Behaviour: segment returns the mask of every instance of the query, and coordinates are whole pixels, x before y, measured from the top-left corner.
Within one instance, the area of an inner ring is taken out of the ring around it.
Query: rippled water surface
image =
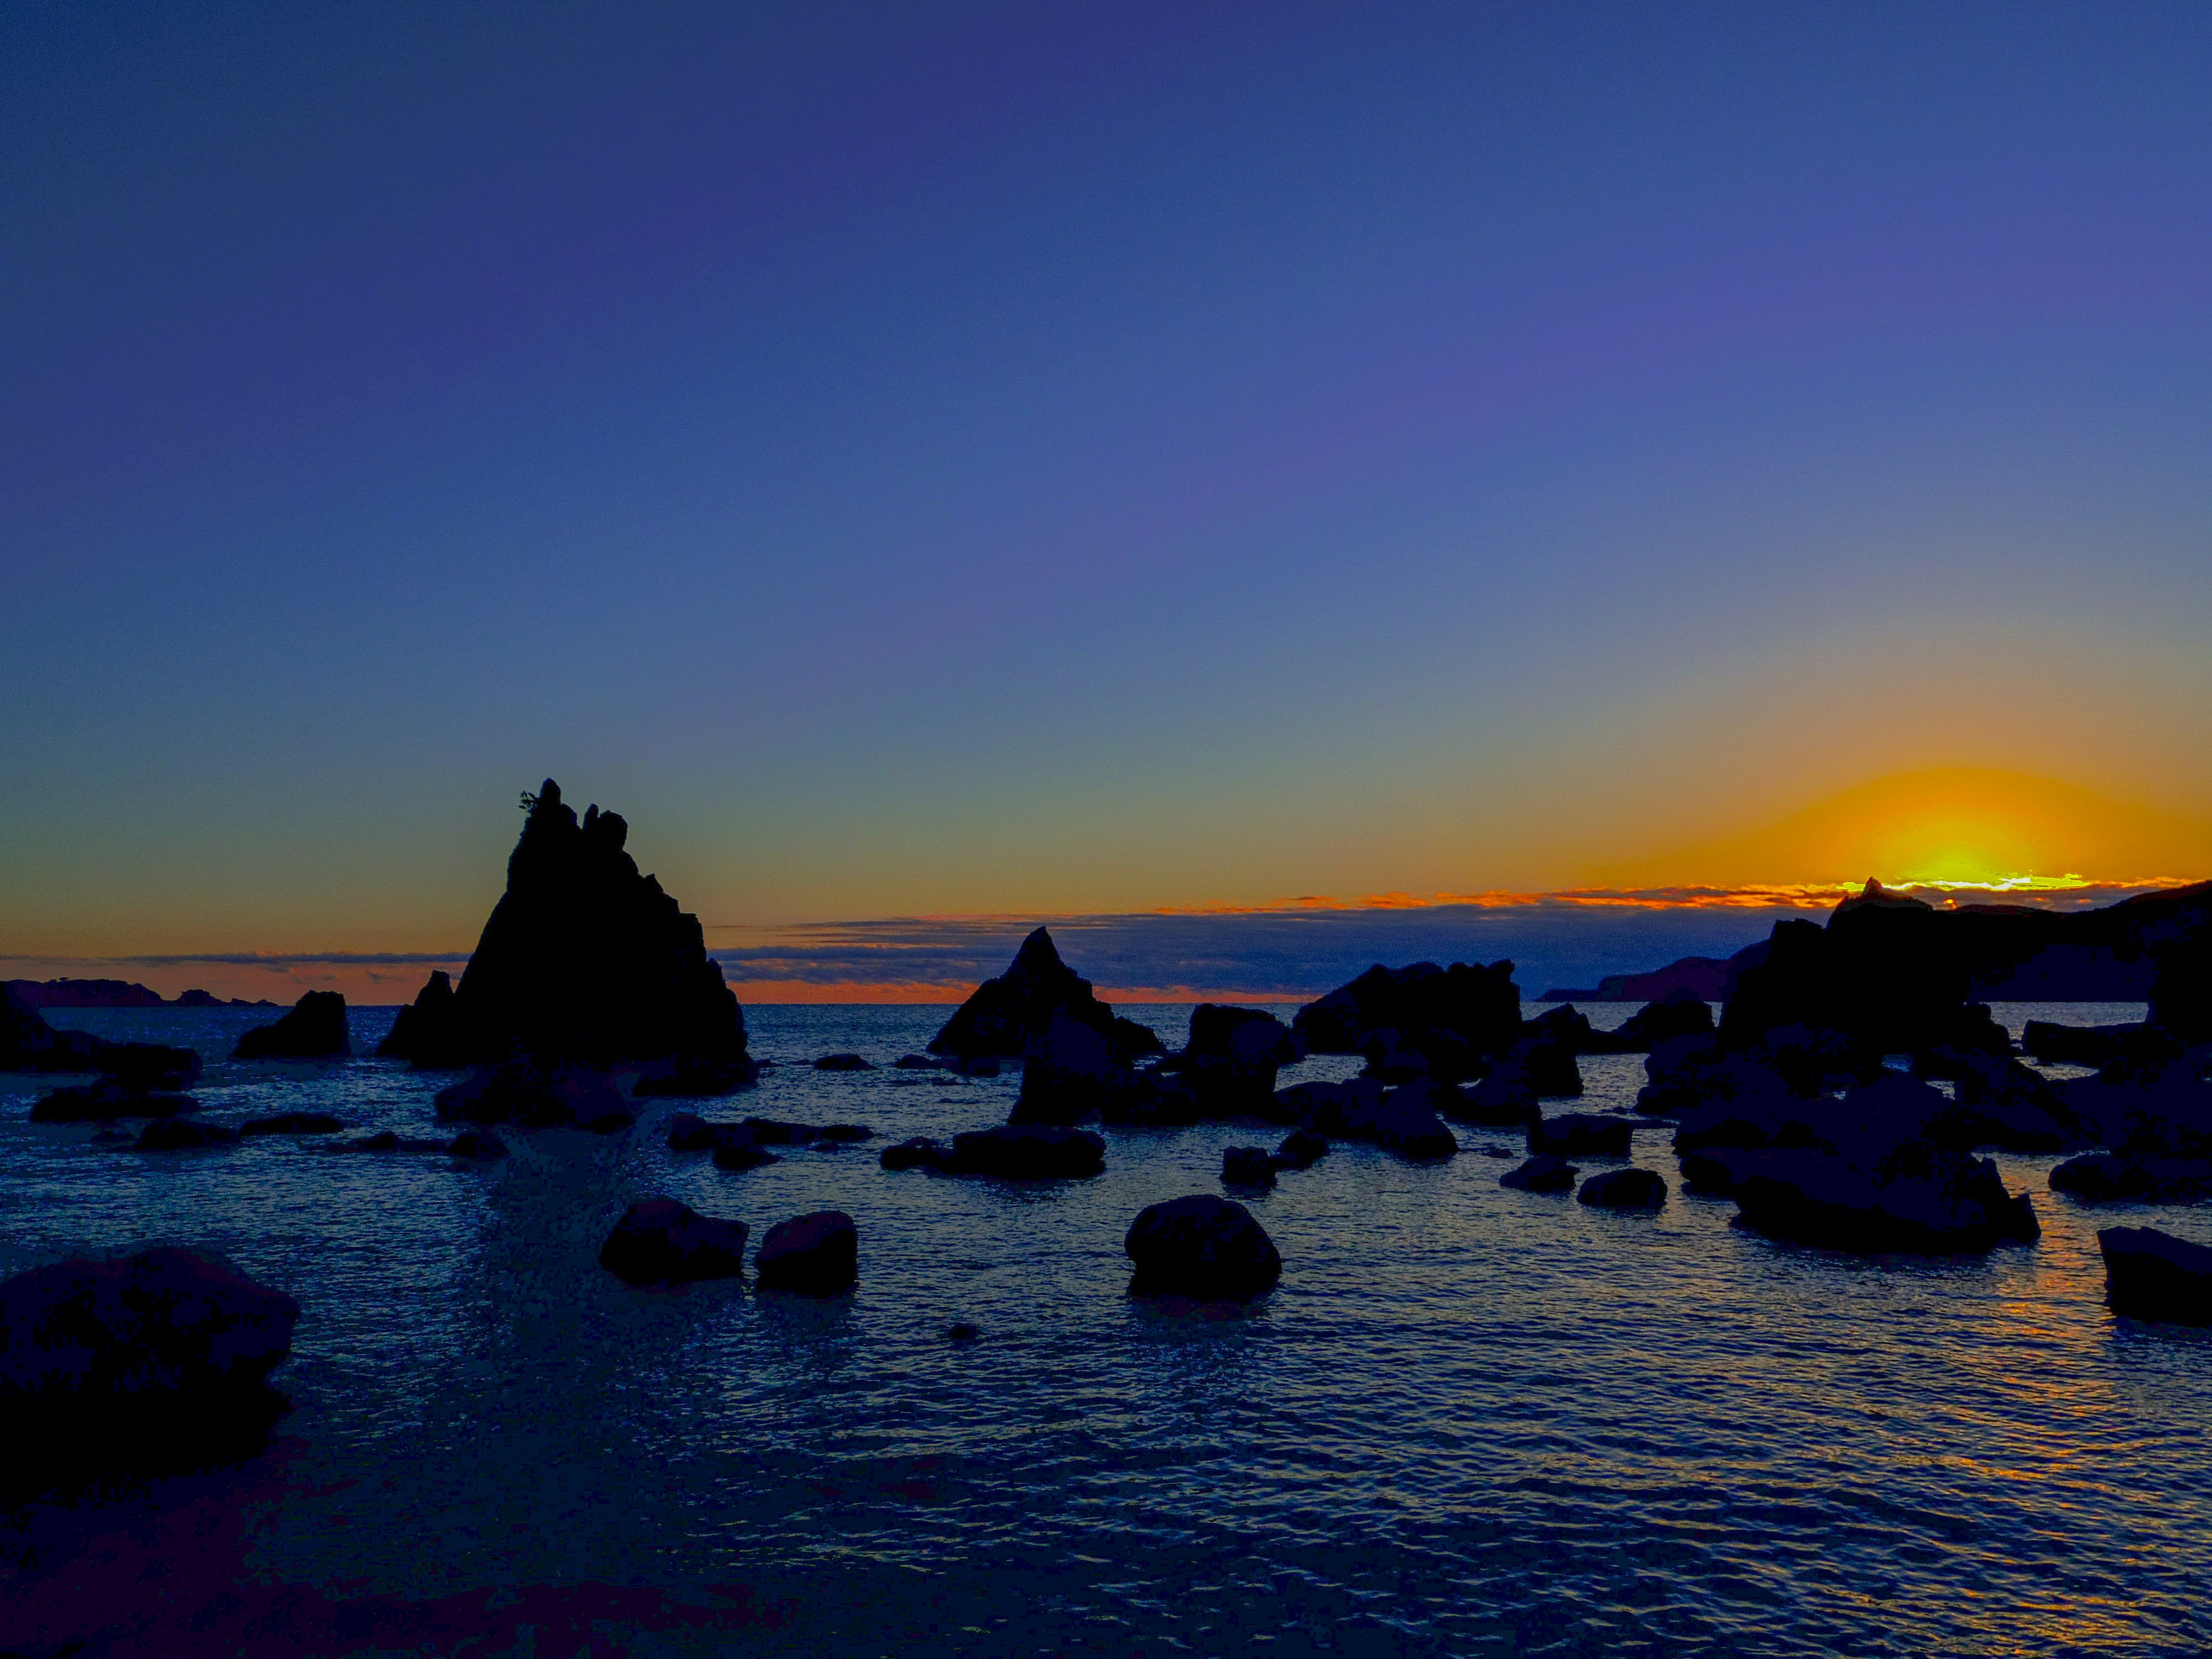
[[[0,1272],[152,1240],[210,1244],[301,1301],[282,1499],[266,1504],[244,1559],[256,1581],[409,1599],[525,1584],[646,1586],[678,1603],[744,1587],[771,1615],[741,1645],[764,1653],[1143,1652],[1922,1654],[2212,1651],[2212,1339],[2106,1313],[2094,1228],[2131,1218],[2212,1243],[2212,1213],[2187,1210],[2080,1211],[2043,1186],[2052,1158],[2001,1158],[2009,1183],[2034,1187],[2043,1241],[1975,1259],[1863,1261],[1765,1242],[1729,1228],[1732,1204],[1674,1194],[1657,1217],[1613,1215],[1497,1186],[1505,1137],[1464,1129],[1460,1158],[1423,1167],[1348,1146],[1252,1203],[1285,1259],[1281,1286],[1243,1315],[1211,1317],[1131,1303],[1121,1237],[1146,1203],[1218,1186],[1221,1149],[1280,1134],[1220,1127],[1109,1134],[1108,1173],[1089,1182],[1019,1185],[882,1171],[872,1152],[809,1152],[738,1176],[665,1149],[657,1103],[629,1136],[513,1135],[518,1156],[486,1171],[425,1156],[324,1155],[276,1139],[204,1153],[141,1156],[23,1120],[33,1080],[0,1081]],[[626,1203],[659,1191],[754,1227],[823,1206],[850,1212],[862,1238],[859,1291],[823,1304],[712,1283],[672,1293],[629,1291],[595,1266],[596,1248]],[[940,1135],[1003,1120],[1017,1084],[793,1067],[707,1109]],[[437,1077],[363,1060],[333,1066],[216,1064],[197,1091],[213,1119],[324,1108],[361,1127],[428,1133]],[[944,1009],[750,1008],[756,1053],[784,1062],[852,1048],[882,1063],[923,1044]],[[106,1011],[55,1017],[106,1034],[191,1042],[212,1056],[266,1013]],[[729,1636],[615,1617],[596,1652],[729,1651]],[[1641,1057],[1588,1057],[1586,1109],[1626,1108]],[[1639,1132],[1634,1158],[1676,1180],[1663,1127]],[[1129,1009],[1176,1042],[1187,1009]],[[371,1048],[391,1012],[357,1010],[356,1044]],[[984,1333],[964,1346],[941,1335],[960,1319]],[[1357,1069],[1319,1059],[1284,1080]]]

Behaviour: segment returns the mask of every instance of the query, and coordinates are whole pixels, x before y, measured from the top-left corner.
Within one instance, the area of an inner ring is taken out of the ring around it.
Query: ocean
[[[1218,1187],[1221,1151],[1280,1130],[1108,1131],[1108,1171],[1091,1182],[1019,1185],[879,1169],[884,1142],[1002,1121],[1018,1084],[894,1071],[818,1074],[804,1062],[849,1048],[882,1064],[924,1045],[946,1008],[750,1006],[755,1053],[783,1063],[728,1101],[654,1103],[628,1135],[505,1132],[517,1155],[486,1170],[425,1155],[325,1154],[283,1139],[196,1153],[140,1155],[25,1119],[37,1079],[0,1079],[0,1273],[161,1241],[216,1249],[303,1306],[291,1360],[275,1377],[296,1403],[270,1452],[242,1468],[105,1503],[13,1516],[0,1531],[0,1652],[160,1653],[791,1654],[2094,1655],[2212,1652],[2212,1335],[2116,1319],[2106,1310],[2095,1229],[2126,1219],[2212,1243],[2212,1212],[2135,1206],[2087,1212],[2047,1191],[2051,1158],[1999,1156],[2008,1186],[2034,1190],[2041,1243],[1958,1259],[1857,1258],[1765,1241],[1730,1227],[1732,1203],[1682,1194],[1663,1124],[1638,1132],[1633,1155],[1676,1188],[1657,1215],[1616,1214],[1498,1187],[1507,1135],[1462,1128],[1462,1156],[1428,1167],[1348,1145],[1250,1203],[1285,1259],[1278,1290],[1232,1316],[1130,1301],[1122,1234],[1146,1203]],[[850,1297],[817,1304],[725,1282],[640,1292],[597,1267],[597,1247],[626,1204],[657,1192],[753,1226],[831,1206],[858,1222],[861,1278]],[[55,1024],[196,1047],[211,1061],[198,1092],[210,1119],[322,1109],[358,1128],[432,1133],[430,1096],[450,1078],[383,1062],[236,1065],[217,1058],[267,1011],[56,1011]],[[869,1124],[876,1142],[734,1175],[666,1149],[659,1125],[676,1109]],[[1583,1109],[1627,1109],[1641,1056],[1588,1056]],[[2142,1015],[2118,1006],[1997,1010],[2088,1024]],[[1179,1043],[1188,1007],[1124,1008]],[[354,1010],[356,1051],[371,1052],[393,1011]],[[1349,1075],[1358,1060],[1322,1058],[1282,1079]]]

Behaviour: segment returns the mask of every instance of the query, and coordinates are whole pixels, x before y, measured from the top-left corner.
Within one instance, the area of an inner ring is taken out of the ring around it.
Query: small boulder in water
[[[232,1054],[234,1060],[280,1059],[319,1059],[346,1056],[350,1052],[344,998],[334,992],[307,992],[290,1011],[272,1024],[252,1029],[242,1036]]]
[[[605,1240],[599,1258],[602,1266],[633,1285],[681,1283],[741,1275],[748,1231],[744,1223],[704,1217],[674,1198],[656,1195],[631,1205]]]
[[[710,1152],[737,1144],[757,1145],[757,1139],[750,1128],[742,1124],[712,1122],[690,1112],[676,1113],[669,1121],[666,1144],[672,1152]]]
[[[1632,1167],[1597,1175],[1582,1183],[1577,1200],[1585,1205],[1621,1210],[1657,1209],[1665,1204],[1668,1188],[1662,1177],[1650,1170]]]
[[[1264,1293],[1278,1282],[1282,1267],[1279,1254],[1265,1231],[1242,1205],[1210,1194],[1196,1194],[1147,1206],[1133,1223],[1125,1238],[1125,1251],[1136,1266],[1129,1292],[1135,1296],[1169,1295],[1201,1301],[1243,1300]]]
[[[948,1169],[951,1161],[951,1151],[935,1139],[925,1137],[915,1137],[885,1148],[880,1155],[879,1163],[886,1170],[902,1170],[913,1168],[927,1168],[942,1171]]]
[[[954,1137],[950,1172],[1020,1179],[1082,1178],[1099,1175],[1104,1169],[1104,1140],[1096,1133],[1067,1127],[1008,1125],[986,1130],[962,1133]]]
[[[1224,1150],[1221,1178],[1225,1185],[1261,1189],[1272,1189],[1275,1184],[1275,1170],[1268,1153],[1259,1146],[1233,1146]]]
[[[2097,1236],[2107,1273],[2106,1304],[2116,1313],[2132,1317],[2197,1325],[2212,1324],[2212,1249],[2148,1227],[2118,1227],[2101,1230]]]
[[[857,1279],[857,1230],[851,1218],[842,1211],[829,1210],[807,1214],[779,1224],[769,1230],[758,1249],[756,1265],[759,1287],[764,1290],[784,1290],[817,1296],[835,1295],[851,1287]]]
[[[1533,1192],[1561,1192],[1572,1189],[1580,1174],[1577,1169],[1564,1158],[1547,1153],[1539,1153],[1500,1176],[1499,1185]]]
[[[1287,1135],[1271,1156],[1271,1162],[1277,1170],[1305,1170],[1329,1152],[1329,1143],[1324,1137],[1310,1129],[1300,1127]]]
[[[249,1121],[240,1126],[240,1134],[246,1137],[270,1135],[318,1135],[342,1131],[346,1126],[343,1121],[326,1113],[295,1111]]]
[[[858,1053],[842,1052],[821,1056],[813,1061],[813,1069],[823,1072],[859,1072],[877,1069],[873,1064]]]
[[[30,1121],[46,1123],[95,1121],[106,1122],[123,1118],[163,1118],[197,1109],[198,1101],[190,1095],[170,1092],[155,1092],[131,1088],[112,1079],[103,1079],[91,1085],[61,1087],[43,1096],[32,1106]]]
[[[715,1146],[712,1158],[714,1168],[725,1172],[742,1172],[780,1163],[781,1158],[751,1139],[727,1141]]]

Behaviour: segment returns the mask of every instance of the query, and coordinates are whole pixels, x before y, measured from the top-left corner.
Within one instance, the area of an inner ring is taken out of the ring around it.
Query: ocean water
[[[2094,1231],[2126,1218],[2212,1243],[2212,1212],[2078,1209],[2044,1186],[2052,1158],[2000,1157],[2008,1183],[2034,1188],[2043,1240],[1975,1258],[1864,1260],[1770,1243],[1730,1228],[1731,1204],[1674,1194],[1657,1216],[1618,1216],[1498,1187],[1506,1137],[1463,1129],[1461,1158],[1422,1168],[1349,1145],[1253,1201],[1286,1264],[1273,1295],[1233,1316],[1131,1302],[1122,1233],[1146,1203],[1218,1187],[1220,1152],[1281,1131],[1109,1132],[1108,1173],[1093,1182],[1024,1185],[882,1171],[871,1146],[731,1176],[664,1147],[658,1103],[629,1135],[511,1134],[518,1155],[488,1170],[416,1155],[325,1155],[281,1139],[203,1153],[142,1156],[24,1120],[34,1081],[0,1079],[0,1272],[156,1241],[212,1246],[302,1304],[278,1446],[242,1470],[82,1510],[15,1517],[0,1589],[0,1652],[468,1652],[478,1654],[2183,1654],[2212,1650],[2212,1337],[2109,1315]],[[596,1267],[598,1244],[628,1202],[656,1192],[754,1226],[832,1206],[859,1223],[861,1281],[851,1297],[818,1304],[726,1283],[637,1292]],[[1018,1085],[895,1072],[819,1074],[796,1065],[706,1109],[939,1135],[1002,1121]],[[362,1060],[337,1065],[213,1065],[198,1091],[213,1119],[323,1108],[366,1128],[428,1133],[436,1076]],[[944,1009],[749,1008],[757,1053],[783,1062],[851,1048],[882,1063],[923,1044]],[[55,1018],[109,1035],[190,1042],[213,1056],[265,1012],[98,1011]],[[1626,1109],[1642,1071],[1636,1056],[1585,1058],[1586,1109]],[[1679,1185],[1664,1126],[1651,1127],[1633,1155]],[[2139,1008],[2011,1008],[2002,1018],[2127,1018]],[[371,1048],[391,1011],[355,1011],[356,1047]],[[1187,1008],[1129,1009],[1176,1040]],[[1285,1076],[1346,1075],[1358,1062],[1324,1058]]]

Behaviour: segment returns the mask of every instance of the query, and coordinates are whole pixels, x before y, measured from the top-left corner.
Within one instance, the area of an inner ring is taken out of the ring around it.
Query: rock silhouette
[[[0,1284],[0,1412],[12,1430],[9,1455],[0,1462],[0,1493],[23,1498],[118,1475],[143,1477],[198,1468],[252,1455],[289,1407],[266,1378],[286,1358],[300,1306],[289,1297],[249,1279],[218,1260],[184,1249],[159,1249],[120,1260],[76,1259],[21,1273]]]
[[[580,1127],[599,1130],[625,1127],[633,1118],[629,1105],[608,1078],[581,1065],[531,1055],[483,1068],[434,1097],[438,1121],[488,1125],[509,1122],[526,1127]]]
[[[1266,1292],[1279,1280],[1280,1255],[1263,1228],[1242,1205],[1210,1194],[1197,1194],[1149,1206],[1139,1213],[1125,1236],[1125,1251],[1136,1267],[1128,1291],[1135,1296],[1176,1296],[1196,1301],[1246,1300]]]
[[[132,1149],[142,1152],[196,1150],[232,1144],[241,1139],[239,1130],[184,1117],[157,1119],[146,1125]]]
[[[1596,1114],[1580,1113],[1538,1119],[1528,1129],[1528,1151],[1533,1154],[1549,1153],[1561,1157],[1590,1156],[1626,1157],[1629,1153],[1632,1126],[1628,1119]]]
[[[194,1097],[182,1093],[145,1091],[127,1087],[111,1078],[89,1085],[67,1086],[50,1091],[35,1102],[29,1113],[31,1121],[46,1123],[95,1121],[108,1122],[125,1118],[162,1118],[197,1110],[198,1103]]]
[[[1127,1052],[1111,1030],[1061,1011],[1051,1013],[1043,1029],[1030,1040],[1025,1048],[1022,1086],[1009,1121],[1066,1127],[1102,1114],[1110,1093],[1127,1091],[1133,1080]]]
[[[1399,1051],[1423,1055],[1431,1073],[1449,1081],[1464,1080],[1518,1038],[1521,1030],[1520,1000],[1510,960],[1488,965],[1455,963],[1447,969],[1425,961],[1396,970],[1378,964],[1299,1011],[1291,1029],[1309,1053],[1364,1054],[1370,1046],[1386,1040]]]
[[[741,1275],[748,1229],[744,1223],[705,1217],[674,1198],[656,1195],[630,1205],[605,1241],[599,1257],[601,1265],[631,1285],[669,1285]]]
[[[138,1091],[182,1087],[199,1074],[199,1060],[193,1050],[144,1043],[117,1043],[85,1033],[55,1030],[38,1010],[26,1003],[12,986],[0,994],[0,1071],[40,1074],[94,1072],[108,1073],[120,1087]]]
[[[1304,1058],[1304,1050],[1294,1035],[1271,1015],[1259,1011],[1203,1003],[1193,1011],[1186,1048],[1169,1063],[1189,1082],[1201,1113],[1209,1117],[1266,1114],[1271,1107],[1279,1066]]]
[[[1275,1184],[1275,1165],[1265,1148],[1255,1146],[1233,1146],[1224,1150],[1221,1178],[1225,1185],[1270,1190]]]
[[[1648,1004],[1624,1023],[1614,1034],[1620,1052],[1647,1051],[1658,1042],[1684,1036],[1708,1034],[1715,1029],[1710,1004],[1690,989],[1683,988]]]
[[[1387,1090],[1374,1079],[1361,1078],[1341,1084],[1312,1081],[1279,1092],[1277,1098],[1289,1119],[1328,1138],[1367,1142],[1418,1162],[1448,1158],[1458,1152],[1458,1143],[1432,1103],[1434,1097],[1425,1084]]]
[[[1662,1177],[1650,1170],[1632,1167],[1600,1174],[1583,1182],[1577,1192],[1577,1201],[1586,1206],[1623,1210],[1657,1209],[1665,1204],[1668,1188]]]
[[[268,1135],[316,1135],[340,1132],[347,1127],[342,1120],[327,1114],[302,1111],[294,1111],[249,1121],[239,1126],[240,1133],[245,1137]]]
[[[1329,1144],[1323,1136],[1309,1128],[1297,1128],[1285,1137],[1270,1157],[1276,1170],[1304,1170],[1310,1167],[1329,1152]]]
[[[1040,927],[1026,937],[1005,973],[980,985],[927,1046],[930,1054],[964,1060],[985,1057],[1024,1058],[1033,1042],[1045,1036],[1056,1017],[1093,1030],[1125,1058],[1160,1051],[1157,1036],[1136,1022],[1115,1017],[1109,1006],[1097,999],[1091,985],[1063,963],[1047,928]]]
[[[537,795],[525,798],[529,817],[508,863],[507,885],[449,1001],[436,993],[434,974],[415,1005],[421,1013],[394,1055],[439,1065],[497,1060],[516,1052],[604,1069],[620,1063],[668,1060],[750,1071],[742,1012],[717,963],[706,955],[701,926],[626,852],[627,824],[618,814],[590,807],[580,822],[549,778]]]
[[[451,978],[445,969],[434,970],[413,1004],[402,1008],[392,1029],[376,1049],[378,1057],[406,1059],[422,1069],[462,1069],[471,1064],[471,1057],[455,1006],[455,994]]]
[[[758,1286],[764,1290],[783,1290],[816,1296],[835,1295],[852,1286],[857,1279],[857,1229],[849,1214],[830,1209],[795,1218],[772,1227],[759,1247],[756,1264]]]
[[[1498,1177],[1500,1186],[1536,1192],[1562,1192],[1572,1189],[1579,1176],[1579,1170],[1565,1158],[1548,1153],[1538,1153]]]
[[[268,1025],[255,1027],[242,1035],[234,1051],[233,1059],[316,1059],[343,1056],[350,1053],[344,998],[335,992],[309,992],[302,995],[289,1012]]]
[[[1016,1179],[1080,1178],[1101,1174],[1104,1166],[1104,1140],[1095,1133],[1066,1127],[1011,1125],[955,1135],[947,1169],[949,1173],[988,1175]]]
[[[2107,1273],[2106,1304],[2114,1312],[2132,1317],[2202,1326],[2212,1324],[2212,1248],[2187,1242],[2151,1227],[2118,1227],[2101,1230],[2097,1237]]]

